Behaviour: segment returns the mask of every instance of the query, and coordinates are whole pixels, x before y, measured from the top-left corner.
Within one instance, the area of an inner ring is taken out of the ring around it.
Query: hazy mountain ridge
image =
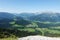
[[[35,13],[38,15],[36,15],[32,13],[31,14],[27,13],[23,13],[23,14],[18,15],[22,17],[25,19],[25,18],[30,20],[35,21],[48,22],[60,22],[60,13],[43,13],[39,14]]]
[[[0,12],[0,19],[13,19],[14,17],[14,15],[10,13],[6,12]]]
[[[60,13],[41,13],[41,14],[34,16],[33,15],[30,19],[32,20],[44,22],[60,22]]]
[[[31,19],[29,18],[36,15],[33,13],[21,13],[16,16],[18,16],[22,17],[27,20]]]
[[[32,20],[32,21],[41,21],[41,22],[60,22],[60,13],[40,13],[40,14],[36,13],[35,14],[34,13],[20,13],[20,14],[16,14],[15,16],[14,14],[11,13],[7,13],[7,12],[0,12],[0,20],[1,18],[13,19],[14,17],[17,17],[22,19],[23,18],[23,19]],[[37,14],[37,15],[36,15]]]

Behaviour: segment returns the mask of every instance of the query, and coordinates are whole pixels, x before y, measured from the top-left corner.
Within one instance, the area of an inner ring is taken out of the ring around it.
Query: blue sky
[[[0,0],[0,12],[8,12],[15,13],[28,12],[34,12],[32,13],[39,12],[60,12],[60,0]]]

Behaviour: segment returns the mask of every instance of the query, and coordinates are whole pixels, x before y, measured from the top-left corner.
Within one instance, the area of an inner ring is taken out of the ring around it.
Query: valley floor
[[[60,40],[60,37],[55,38],[57,37],[48,37],[42,36],[36,35],[38,36],[29,36],[21,38],[18,38],[18,40]]]

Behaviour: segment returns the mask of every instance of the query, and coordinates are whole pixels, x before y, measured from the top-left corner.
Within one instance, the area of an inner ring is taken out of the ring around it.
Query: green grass
[[[16,38],[3,38],[1,39],[0,37],[0,40],[19,40]]]
[[[31,28],[22,28],[24,29],[19,29],[17,30],[26,31],[31,32],[35,32],[35,29]]]
[[[50,29],[60,30],[60,26],[56,26],[58,27],[50,27]]]

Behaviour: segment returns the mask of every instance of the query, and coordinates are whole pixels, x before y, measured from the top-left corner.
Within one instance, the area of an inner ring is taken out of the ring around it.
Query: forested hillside
[[[53,14],[51,13],[52,14],[47,13],[37,14],[38,15],[31,13],[31,15],[29,14],[20,14],[22,15],[18,14],[17,15],[15,14],[4,12],[0,12],[0,38],[4,38],[7,37],[5,38],[10,37],[22,37],[32,35],[39,35],[53,37],[60,37],[60,14],[58,13]],[[28,16],[29,16],[29,17],[28,18]],[[26,18],[26,19],[25,20],[25,18]]]

